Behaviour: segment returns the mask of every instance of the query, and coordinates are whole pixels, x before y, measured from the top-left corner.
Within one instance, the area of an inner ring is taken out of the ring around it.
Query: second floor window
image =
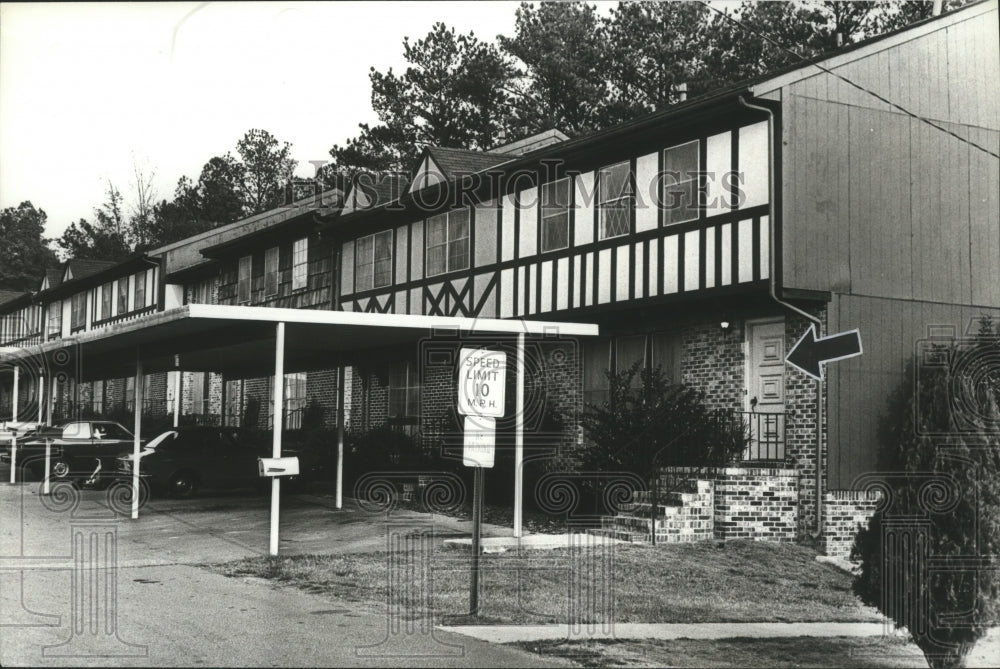
[[[390,285],[392,278],[392,231],[388,230],[358,239],[356,246],[356,256],[355,260],[356,274],[356,290],[361,291]]]
[[[250,301],[251,283],[252,256],[245,256],[239,259],[238,271],[237,292],[237,299],[238,303],[246,303]]]
[[[666,149],[663,155],[663,197],[662,201],[664,225],[668,225],[698,219],[698,196],[699,144],[697,140]]]
[[[101,310],[100,317],[102,320],[110,318],[112,315],[113,283],[110,282],[103,285],[101,289]]]
[[[546,184],[541,187],[541,251],[544,252],[567,248],[569,241],[569,233],[570,215],[569,211],[570,185],[569,178]]]
[[[134,290],[133,309],[136,310],[143,309],[146,305],[146,281],[147,273],[145,271],[134,274]]]
[[[48,305],[48,335],[57,335],[61,334],[62,326],[62,301],[57,301]]]
[[[86,323],[87,297],[87,293],[77,293],[71,297],[71,328],[75,330],[84,327]]]
[[[598,239],[605,239],[629,234],[632,203],[632,199],[630,179],[630,164],[627,160],[602,169],[599,173],[599,224]]]
[[[295,241],[293,245],[293,258],[292,291],[307,288],[308,266],[308,238],[303,238]]]
[[[264,276],[265,297],[277,296],[278,290],[279,247],[273,247],[266,250],[265,254],[264,269]]]
[[[120,315],[128,312],[128,277],[124,277],[118,280],[117,301],[117,313]]]
[[[464,208],[430,218],[427,222],[426,245],[426,275],[431,276],[469,268],[469,209]]]

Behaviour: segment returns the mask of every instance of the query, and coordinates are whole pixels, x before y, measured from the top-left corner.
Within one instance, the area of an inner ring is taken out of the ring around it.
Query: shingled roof
[[[511,159],[509,155],[452,148],[436,147],[428,147],[427,151],[434,161],[443,172],[446,179],[466,174],[475,173]]]
[[[81,259],[72,259],[67,262],[67,268],[71,273],[73,279],[80,279],[98,273],[119,263],[112,261]]]

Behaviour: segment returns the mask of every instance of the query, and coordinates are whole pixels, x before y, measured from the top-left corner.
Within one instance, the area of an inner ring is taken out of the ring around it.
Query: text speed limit
[[[462,348],[460,351],[458,377],[458,410],[461,414],[468,415],[492,417],[502,417],[504,413],[507,354],[502,352],[480,349]]]

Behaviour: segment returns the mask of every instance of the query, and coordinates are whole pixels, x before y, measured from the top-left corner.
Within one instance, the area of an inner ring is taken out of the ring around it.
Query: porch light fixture
[[[720,328],[724,331],[729,331],[731,324],[729,321],[724,320],[720,322]]]

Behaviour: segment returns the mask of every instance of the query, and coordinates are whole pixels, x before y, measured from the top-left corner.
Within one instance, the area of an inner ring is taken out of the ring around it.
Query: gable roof
[[[0,305],[4,305],[8,302],[11,302],[25,295],[26,291],[21,291],[3,288],[0,288]]]
[[[61,284],[64,272],[62,268],[49,268],[45,270],[45,276],[44,276],[38,292],[54,288]]]
[[[477,172],[510,160],[509,155],[452,148],[436,147],[427,147],[426,151],[442,171],[445,177],[449,178]]]
[[[62,282],[77,279],[81,279],[119,264],[114,261],[93,260],[85,259],[72,259],[67,262],[62,275]]]

